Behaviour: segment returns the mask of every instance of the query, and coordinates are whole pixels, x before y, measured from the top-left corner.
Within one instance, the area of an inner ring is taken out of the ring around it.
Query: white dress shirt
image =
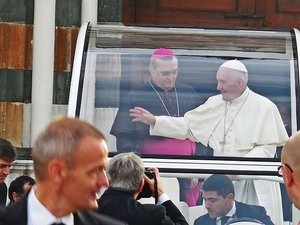
[[[163,193],[158,199],[157,204],[160,205],[169,200],[169,198],[167,194],[165,193]]]
[[[35,186],[32,187],[28,197],[27,217],[28,215],[28,225],[49,225],[56,222],[61,222],[67,225],[74,225],[74,219],[73,214],[70,214],[65,216],[61,218],[57,218],[50,212],[48,210],[37,198],[35,194]]]

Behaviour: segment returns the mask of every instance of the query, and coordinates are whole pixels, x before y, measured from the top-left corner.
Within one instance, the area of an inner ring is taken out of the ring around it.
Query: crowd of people
[[[91,124],[79,119],[63,117],[52,121],[37,138],[32,149],[32,156],[34,168],[34,178],[23,175],[13,180],[8,188],[4,182],[16,158],[16,148],[8,141],[0,138],[0,225],[50,225],[55,224],[76,225],[127,224],[164,225],[178,224],[187,225],[188,221],[164,190],[158,168],[147,168],[153,174],[153,178],[146,177],[144,164],[139,154],[193,155],[197,152],[197,143],[210,147],[213,156],[265,157],[270,158],[274,157],[277,147],[283,145],[279,174],[283,177],[288,194],[295,206],[300,209],[300,180],[298,180],[300,135],[299,131],[289,138],[276,105],[268,99],[250,90],[248,86],[248,71],[245,65],[237,60],[230,60],[223,63],[219,68],[216,75],[220,95],[210,97],[205,103],[200,105],[193,88],[187,85],[176,83],[178,72],[178,59],[171,50],[162,48],[155,51],[150,60],[149,70],[150,76],[147,85],[132,91],[121,105],[110,133],[117,137],[118,153],[108,161],[108,151],[105,136]],[[276,184],[271,182],[245,181],[231,180],[235,177],[220,174],[210,176],[203,181],[189,179],[179,180],[182,194],[186,201],[190,196],[193,206],[201,193],[207,214],[201,215],[195,220],[194,225],[224,225],[236,220],[247,218],[262,224],[271,225],[279,223],[274,218],[278,211],[270,199],[276,200],[279,195]],[[150,194],[156,198],[156,204],[141,204],[138,199],[145,186],[150,190]],[[188,187],[191,181],[196,188],[192,191]],[[105,192],[98,198],[98,194],[103,187]],[[6,204],[8,195],[10,202]]]

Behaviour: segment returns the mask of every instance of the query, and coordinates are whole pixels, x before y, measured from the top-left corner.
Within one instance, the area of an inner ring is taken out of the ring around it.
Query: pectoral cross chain
[[[226,143],[227,145],[226,141],[226,137],[230,129],[233,124],[233,122],[244,105],[248,97],[250,92],[249,91],[245,99],[242,103],[240,107],[238,109],[231,121],[230,121],[228,126],[226,130],[226,116],[228,108],[228,102],[226,102],[224,116],[224,127],[223,140],[219,142],[221,146],[222,150],[223,153],[224,151]]]
[[[222,147],[221,146],[223,152],[224,150],[224,148],[226,144],[225,137],[223,140],[219,142]]]
[[[221,146],[222,144],[222,146],[226,145],[226,141],[224,140],[219,142]]]

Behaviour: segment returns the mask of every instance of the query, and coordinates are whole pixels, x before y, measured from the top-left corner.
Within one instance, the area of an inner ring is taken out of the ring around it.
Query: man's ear
[[[244,81],[242,79],[238,79],[238,84],[239,86],[244,85]]]
[[[144,186],[144,182],[145,182],[143,178],[140,183],[140,185],[138,190],[139,194],[142,190]]]
[[[12,193],[12,197],[14,201],[14,202],[18,201],[19,197],[17,193],[15,192]]]
[[[227,196],[229,200],[230,200],[234,201],[234,194],[233,193],[229,193]]]
[[[283,177],[285,185],[289,186],[288,187],[292,186],[293,182],[294,184],[293,174],[291,170],[289,169],[287,165],[283,164],[282,163]]]
[[[48,165],[48,172],[49,178],[51,178],[55,183],[59,183],[61,182],[63,177],[64,177],[65,172],[65,168],[66,166],[61,160],[55,159],[53,160],[51,160]]]

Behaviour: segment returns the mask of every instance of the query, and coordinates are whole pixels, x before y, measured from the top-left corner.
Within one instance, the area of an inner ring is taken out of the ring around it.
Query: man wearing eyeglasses
[[[197,154],[210,154],[211,152],[204,149],[194,141],[188,140],[181,140],[159,136],[150,136],[149,131],[149,126],[141,123],[137,124],[132,122],[129,113],[130,109],[137,106],[142,107],[157,115],[164,115],[174,117],[181,117],[186,112],[196,107],[200,102],[199,97],[194,88],[186,84],[176,82],[178,76],[178,60],[174,52],[169,49],[163,48],[159,48],[152,53],[149,64],[149,71],[150,75],[145,84],[138,88],[130,91],[129,95],[121,103],[112,127],[110,134],[116,136],[117,152],[127,152],[134,151],[143,154],[170,155],[195,155],[197,150]],[[191,199],[187,202],[189,206],[195,206],[198,200],[200,183],[198,183],[198,179],[180,179],[181,200]],[[184,186],[188,186],[189,190],[186,193]]]
[[[16,150],[14,146],[8,141],[2,138],[0,138],[0,207],[2,207],[6,205],[7,195],[7,187],[4,181],[9,174],[14,161],[16,157]]]
[[[186,140],[178,140],[159,136],[151,137],[149,134],[149,126],[141,123],[137,124],[132,122],[129,113],[129,109],[136,106],[144,107],[155,115],[167,115],[173,117],[179,117],[184,115],[184,113],[196,107],[199,103],[198,97],[196,92],[190,85],[176,83],[178,75],[178,61],[173,51],[163,48],[158,48],[151,56],[149,64],[149,70],[150,76],[146,83],[137,89],[133,89],[125,100],[120,102],[120,106],[110,133],[116,137],[117,149],[120,152],[124,152],[135,151],[144,154],[184,155],[191,155],[195,154],[196,144],[194,141]]]
[[[281,161],[282,165],[280,166],[278,170],[279,174],[283,176],[285,186],[288,194],[291,200],[296,207],[300,210],[300,179],[299,175],[300,167],[299,163],[300,159],[300,153],[299,149],[300,143],[300,131],[298,131],[298,132],[291,136],[286,143],[283,149],[281,157]]]

